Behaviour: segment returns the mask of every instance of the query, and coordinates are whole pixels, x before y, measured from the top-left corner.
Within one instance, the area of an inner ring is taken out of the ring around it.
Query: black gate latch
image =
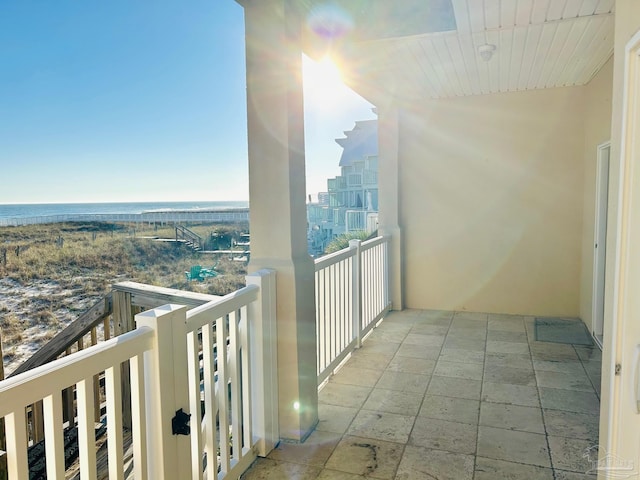
[[[182,408],[177,411],[175,415],[172,419],[172,435],[190,435],[190,427],[188,424],[190,420],[191,415],[184,412]]]

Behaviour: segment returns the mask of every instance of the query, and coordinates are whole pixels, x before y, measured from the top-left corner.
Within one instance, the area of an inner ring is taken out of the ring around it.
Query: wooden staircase
[[[202,251],[204,247],[204,243],[202,238],[194,232],[187,228],[180,225],[175,228],[176,237],[176,241],[183,243],[195,251],[198,252]]]

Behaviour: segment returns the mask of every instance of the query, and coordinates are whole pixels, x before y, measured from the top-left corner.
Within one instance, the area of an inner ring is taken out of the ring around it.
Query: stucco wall
[[[405,303],[408,308],[427,308],[525,314],[578,316],[579,312],[583,206],[586,94],[584,88],[561,88],[536,91],[480,96],[430,102],[401,113],[399,150],[401,224],[404,235]]]
[[[592,295],[593,289],[593,272],[595,236],[595,209],[597,154],[597,146],[611,139],[611,107],[613,72],[613,56],[584,89],[585,89],[585,168],[583,214],[581,291],[580,300],[580,317],[591,329],[593,317]]]

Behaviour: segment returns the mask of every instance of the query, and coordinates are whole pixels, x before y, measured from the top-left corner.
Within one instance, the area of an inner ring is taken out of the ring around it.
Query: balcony
[[[377,230],[378,226],[378,212],[363,210],[345,210],[345,232],[356,231],[360,231],[373,232]]]
[[[336,192],[345,189],[347,185],[347,181],[346,177],[340,176],[335,177],[335,178],[327,180],[327,186],[328,192]]]
[[[363,183],[362,178],[362,173],[353,173],[347,175],[347,186],[350,187],[358,187],[362,186]]]
[[[368,187],[377,187],[378,183],[378,172],[374,170],[364,170],[362,176],[363,174],[363,181],[362,179],[363,186]]]
[[[377,187],[378,181],[378,172],[370,170],[364,170],[361,172],[348,174],[346,177],[346,184],[343,188],[354,187]]]
[[[527,479],[595,479],[593,458],[588,453],[597,443],[601,352],[596,348],[535,341],[532,317],[459,312],[406,310],[389,314],[319,392],[319,425],[304,444],[281,444],[265,458],[260,458],[244,476],[244,480],[297,478],[340,479],[374,478],[404,480],[415,479],[486,480],[500,478]]]
[[[263,271],[247,277],[248,287],[221,299],[136,284],[121,284],[113,291],[114,324],[125,323],[122,314],[134,305],[153,306],[163,299],[189,306],[166,305],[135,315],[136,329],[0,382],[0,415],[6,420],[8,479],[29,478],[28,447],[30,433],[38,429],[34,415],[37,400],[41,400],[47,476],[51,478],[75,478],[66,471],[63,433],[71,424],[77,428],[80,478],[240,478],[368,478],[410,479],[417,478],[490,479],[506,472],[514,478],[592,478],[585,474],[596,467],[589,453],[598,442],[601,355],[598,348],[536,341],[533,317],[462,312],[407,310],[388,314],[388,239],[381,237],[366,242],[352,241],[349,248],[315,261],[317,379],[319,390],[319,424],[303,444],[278,443],[276,348],[273,331],[275,273]],[[110,441],[99,447],[94,438],[99,427]],[[69,414],[65,415],[66,402],[74,397]],[[188,415],[180,424],[179,410]],[[72,395],[62,393],[72,387]]]
[[[7,452],[0,452],[0,477],[5,470],[10,480],[45,475],[49,478],[166,478],[238,478],[259,455],[266,456],[278,442],[277,349],[275,326],[275,271],[263,270],[247,276],[247,287],[221,298],[131,283],[118,284],[103,305],[52,340],[54,350],[38,357],[57,356],[90,334],[93,346],[45,363],[0,382],[0,419],[5,422],[6,438],[0,429],[0,441]],[[381,237],[365,242],[354,241],[349,248],[316,262],[316,331],[318,384],[322,383],[344,359],[360,345],[362,337],[379,323],[389,308],[387,273],[387,239]],[[104,323],[105,331],[120,335],[97,342],[96,326]],[[150,309],[131,317],[131,311],[141,307]],[[77,460],[69,459],[69,453],[77,452]],[[33,451],[39,448],[44,452],[36,456]],[[72,432],[76,441],[66,441]]]

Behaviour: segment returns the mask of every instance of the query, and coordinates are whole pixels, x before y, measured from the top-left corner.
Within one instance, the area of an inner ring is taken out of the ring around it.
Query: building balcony
[[[348,174],[346,177],[346,188],[355,187],[373,187],[377,188],[378,180],[378,172],[370,170],[366,170],[356,173]]]
[[[490,479],[507,472],[514,478],[593,478],[586,474],[597,467],[590,453],[598,441],[601,356],[598,348],[536,340],[534,317],[462,312],[409,310],[388,313],[387,240],[381,237],[367,242],[353,241],[349,248],[315,261],[318,426],[302,444],[279,442],[277,396],[269,379],[276,379],[276,348],[273,334],[275,273],[261,272],[248,277],[248,287],[226,297],[212,300],[207,296],[127,283],[114,289],[114,315],[125,305],[151,305],[169,297],[189,307],[165,306],[136,315],[136,328],[112,339],[0,382],[0,414],[7,422],[7,454],[0,457],[8,465],[9,479],[27,478],[36,467],[28,463],[31,437],[37,429],[36,400],[42,399],[40,418],[46,453],[46,470],[51,478],[65,477],[65,448],[62,434],[71,426],[78,430],[79,470],[83,479],[105,475],[107,462],[109,478],[279,478],[412,478]],[[99,425],[110,441],[98,449],[95,440]],[[180,424],[179,409],[187,415]],[[72,395],[60,393],[72,387]]]
[[[328,192],[335,192],[343,190],[347,187],[347,181],[346,177],[340,176],[335,177],[335,178],[327,180],[327,188]]]
[[[377,187],[378,183],[378,173],[377,171],[369,170],[365,170],[362,175],[362,180],[363,186],[368,187]]]
[[[430,478],[463,480],[504,478],[525,479],[595,479],[593,457],[588,456],[590,449],[598,443],[598,425],[601,352],[597,348],[535,341],[533,317],[458,312],[406,310],[390,313],[319,391],[319,426],[304,444],[281,444],[265,458],[260,458],[244,476],[244,480],[305,478],[334,479],[380,478],[401,480]]]
[[[107,298],[59,334],[10,378],[0,382],[0,476],[10,480],[46,476],[50,478],[135,478],[139,479],[238,478],[259,455],[266,456],[279,441],[278,354],[276,331],[276,271],[264,269],[248,276],[246,287],[222,298],[126,282],[117,285]],[[381,237],[363,243],[356,240],[346,249],[315,262],[315,305],[316,385],[322,384],[348,355],[361,345],[361,338],[376,326],[389,310],[387,250],[389,240]],[[97,325],[104,325],[103,339],[97,340]],[[90,334],[92,347],[80,349]],[[77,343],[79,351],[65,355]],[[132,310],[149,309],[132,317]],[[306,405],[316,411],[318,405]]]
[[[349,174],[346,176],[347,182],[346,181],[347,187],[358,187],[362,186],[363,183],[362,178],[362,173],[351,173],[353,174]]]

